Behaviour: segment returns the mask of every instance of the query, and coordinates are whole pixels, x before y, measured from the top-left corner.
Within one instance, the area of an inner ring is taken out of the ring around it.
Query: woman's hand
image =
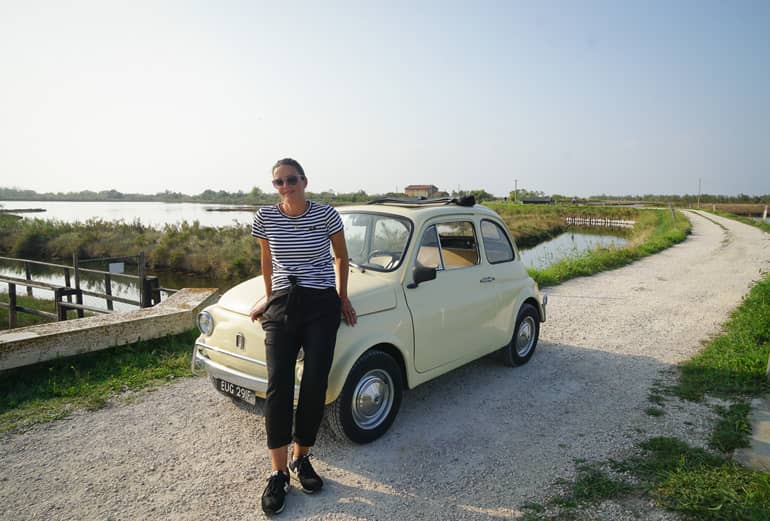
[[[346,323],[351,326],[353,326],[357,323],[356,313],[348,297],[340,297],[341,309],[342,316]]]
[[[267,299],[263,299],[263,300],[256,304],[249,314],[249,316],[252,322],[256,320],[262,321],[263,317],[263,314],[266,308]]]

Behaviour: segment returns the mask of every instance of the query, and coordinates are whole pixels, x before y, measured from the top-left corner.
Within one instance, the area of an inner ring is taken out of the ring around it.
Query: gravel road
[[[714,334],[763,270],[770,268],[770,236],[754,228],[725,219],[690,212],[694,234],[683,243],[621,269],[571,281],[550,289],[549,313],[536,354],[528,365],[511,370],[490,359],[480,360],[406,393],[399,418],[386,436],[367,446],[350,446],[321,431],[314,464],[327,483],[322,493],[310,497],[293,488],[281,519],[462,519],[495,520],[519,517],[522,504],[541,501],[555,492],[554,480],[574,477],[576,459],[592,462],[629,454],[636,442],[658,434],[674,435],[701,445],[714,417],[708,406],[669,402],[662,418],[645,415],[651,384],[675,378],[675,365],[698,350],[703,340]],[[0,518],[9,520],[262,519],[259,500],[268,468],[262,412],[240,408],[215,392],[204,378],[188,378],[157,389],[115,399],[105,408],[0,438]],[[676,519],[669,513],[656,511],[639,501],[623,504],[606,503],[581,514],[588,519]]]

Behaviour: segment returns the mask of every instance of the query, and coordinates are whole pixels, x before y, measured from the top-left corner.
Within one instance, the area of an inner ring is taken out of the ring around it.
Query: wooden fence
[[[103,259],[89,259],[89,262],[98,261],[121,261],[136,262],[138,269],[138,275],[110,272],[81,267],[77,254],[73,254],[73,265],[71,266],[33,260],[1,257],[1,261],[20,264],[24,270],[25,278],[19,278],[0,275],[0,282],[8,285],[9,302],[0,304],[9,310],[9,328],[15,328],[17,323],[17,311],[60,321],[66,320],[68,311],[75,311],[80,319],[86,311],[97,313],[114,313],[114,301],[144,308],[160,303],[161,292],[172,293],[178,290],[160,287],[157,276],[147,275],[144,254],[140,252],[138,256]],[[32,296],[34,288],[52,291],[57,313],[52,313],[17,305],[17,286],[25,286],[27,296]],[[33,280],[31,266],[44,266],[64,274],[64,285]],[[139,289],[139,300],[113,295],[113,278],[126,280],[136,283]],[[104,292],[87,290],[81,287],[81,276],[83,272],[103,278]],[[104,299],[105,307],[88,306],[83,303],[83,295]]]
[[[578,226],[594,226],[617,227],[627,228],[635,226],[635,221],[629,220],[614,219],[598,217],[567,217],[565,222],[569,225]]]

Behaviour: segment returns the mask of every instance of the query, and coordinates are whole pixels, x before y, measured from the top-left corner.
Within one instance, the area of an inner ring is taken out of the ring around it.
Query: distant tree
[[[477,190],[471,190],[469,195],[472,195],[477,203],[481,203],[481,202],[494,200],[495,196],[489,193],[483,189],[479,189]]]
[[[515,198],[515,200],[520,201],[525,198],[542,198],[547,197],[543,191],[529,190],[525,188],[520,188],[516,191],[511,191],[509,194],[509,198],[512,202]]]

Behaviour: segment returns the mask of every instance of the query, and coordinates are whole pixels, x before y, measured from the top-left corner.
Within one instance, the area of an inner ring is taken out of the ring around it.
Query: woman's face
[[[307,180],[302,176],[290,165],[281,165],[273,171],[273,184],[283,200],[303,200],[305,197],[305,189],[307,185]]]

